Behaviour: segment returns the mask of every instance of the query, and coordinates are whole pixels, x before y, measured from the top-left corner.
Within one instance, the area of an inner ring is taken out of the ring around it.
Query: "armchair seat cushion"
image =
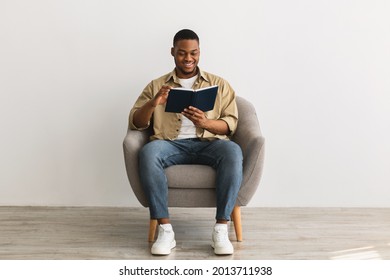
[[[169,188],[186,189],[215,189],[215,184],[216,174],[215,170],[211,167],[206,165],[198,165],[192,164],[190,165],[177,165],[169,167],[165,169],[167,177],[168,183]]]

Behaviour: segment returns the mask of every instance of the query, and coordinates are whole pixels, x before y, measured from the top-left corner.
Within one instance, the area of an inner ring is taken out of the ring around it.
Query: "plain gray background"
[[[56,1],[1,0],[0,6],[0,126],[2,131],[0,141],[0,205],[139,206],[126,178],[121,144],[126,132],[128,113],[134,101],[149,81],[172,70],[174,65],[170,52],[173,35],[181,28],[192,28],[201,38],[201,68],[226,78],[240,95],[252,101],[256,108],[266,140],[266,154],[264,174],[260,187],[249,206],[303,206],[389,207],[390,198],[390,177],[389,173],[390,143],[390,5],[388,1],[372,0],[291,1],[287,0],[259,1],[200,1],[190,2],[175,0],[160,1],[90,0]]]

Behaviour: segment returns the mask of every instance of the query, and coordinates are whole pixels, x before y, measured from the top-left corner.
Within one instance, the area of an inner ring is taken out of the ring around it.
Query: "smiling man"
[[[151,249],[151,253],[157,255],[168,255],[176,245],[174,232],[170,222],[168,208],[168,189],[165,168],[179,164],[202,164],[212,166],[216,171],[216,190],[217,204],[216,222],[212,234],[211,244],[216,255],[233,254],[234,249],[228,237],[228,231],[227,224],[236,201],[242,178],[242,152],[239,146],[230,140],[237,127],[238,115],[234,91],[227,81],[215,75],[201,70],[198,66],[200,55],[199,37],[192,30],[184,29],[175,34],[171,51],[175,64],[175,70],[149,83],[138,98],[130,112],[129,121],[129,128],[141,130],[146,129],[153,123],[153,134],[150,142],[143,147],[139,155],[139,176],[149,202],[150,215],[152,219],[157,219],[159,224],[158,237]],[[197,89],[217,85],[219,85],[214,110],[204,112],[194,107],[188,107],[181,114],[164,112],[170,89],[180,87]]]
[[[171,53],[174,59],[176,66],[176,73],[179,78],[186,79],[193,77],[197,74],[197,65],[199,60],[200,54],[199,44],[198,40],[184,39],[186,40],[181,40],[174,42],[174,47],[171,48]]]

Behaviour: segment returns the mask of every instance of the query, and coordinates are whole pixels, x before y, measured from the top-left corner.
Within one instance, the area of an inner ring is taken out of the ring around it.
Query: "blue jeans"
[[[230,216],[234,207],[242,179],[242,162],[243,160],[241,148],[234,142],[226,140],[202,141],[196,139],[183,139],[171,141],[167,140],[154,140],[145,145],[141,150],[139,156],[139,167],[140,179],[149,202],[150,215],[152,219],[169,218],[168,207],[168,188],[167,181],[164,169],[172,165],[185,164],[200,164],[212,166],[216,171],[216,202],[217,208],[216,219],[230,220]]]

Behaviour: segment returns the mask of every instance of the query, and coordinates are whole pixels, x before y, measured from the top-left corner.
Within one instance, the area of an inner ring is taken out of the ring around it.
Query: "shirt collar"
[[[173,80],[173,82],[179,84],[179,78],[177,77],[175,69],[172,69],[174,70],[170,73],[169,74],[165,82],[167,83],[168,82],[171,80]],[[197,66],[198,70],[198,74],[199,73],[197,81],[198,81],[199,83],[200,79],[204,79],[205,81],[209,82],[207,76],[204,71],[203,71],[198,67]]]

